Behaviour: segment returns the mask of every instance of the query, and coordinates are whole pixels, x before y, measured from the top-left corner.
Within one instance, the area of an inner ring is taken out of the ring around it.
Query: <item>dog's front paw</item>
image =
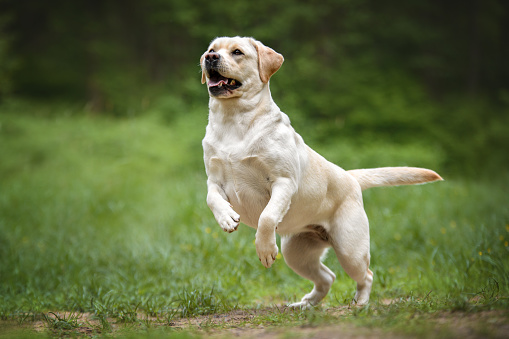
[[[222,211],[216,215],[216,219],[219,224],[224,231],[230,233],[231,233],[237,230],[240,222],[240,217],[230,206],[229,209],[226,209]]]
[[[257,254],[262,264],[267,268],[271,267],[271,265],[275,262],[278,252],[278,248],[275,241],[260,241],[257,239],[255,243]]]

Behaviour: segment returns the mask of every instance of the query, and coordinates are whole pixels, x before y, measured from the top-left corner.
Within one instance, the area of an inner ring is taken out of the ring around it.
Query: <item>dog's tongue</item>
[[[214,87],[220,85],[221,83],[225,85],[227,84],[227,82],[226,78],[222,78],[224,79],[209,79],[208,84],[209,87]]]
[[[209,87],[213,87],[221,85],[227,85],[228,83],[228,78],[225,77],[217,73],[215,73],[209,78],[208,85]]]

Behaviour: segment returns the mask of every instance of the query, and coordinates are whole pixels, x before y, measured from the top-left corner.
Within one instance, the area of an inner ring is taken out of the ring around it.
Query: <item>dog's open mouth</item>
[[[226,92],[230,92],[242,86],[241,82],[235,79],[227,78],[223,76],[218,72],[214,70],[209,70],[209,78],[208,85],[210,92],[214,95],[218,95]]]

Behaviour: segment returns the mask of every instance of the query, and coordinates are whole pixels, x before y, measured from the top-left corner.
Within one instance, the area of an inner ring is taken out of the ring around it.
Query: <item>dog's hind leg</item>
[[[351,278],[357,282],[357,289],[355,297],[355,302],[359,305],[364,305],[368,303],[373,279],[373,273],[369,270],[370,256],[369,223],[365,212],[363,208],[362,200],[352,199],[354,200],[345,201],[336,212],[336,219],[329,232],[330,242],[342,267]]]
[[[327,294],[331,286],[335,279],[335,275],[329,268],[322,264],[320,258],[326,248],[330,246],[327,241],[318,234],[314,232],[307,232],[294,235],[282,237],[281,246],[281,251],[288,266],[301,276],[313,282],[314,286],[313,290],[302,298],[300,302],[289,305],[289,307],[302,308],[309,308],[319,303]]]

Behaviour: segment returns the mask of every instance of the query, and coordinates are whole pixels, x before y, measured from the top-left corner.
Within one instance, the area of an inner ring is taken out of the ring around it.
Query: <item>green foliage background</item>
[[[358,143],[386,142],[392,144],[420,143],[442,155],[440,167],[475,175],[486,169],[498,171],[509,164],[506,152],[509,145],[509,84],[508,3],[502,0],[440,1],[401,1],[339,0],[305,1],[289,0],[256,2],[240,1],[186,1],[170,0],[124,1],[78,0],[74,1],[0,0],[0,95],[4,102],[12,96],[48,100],[64,100],[80,103],[89,111],[120,117],[140,115],[150,108],[159,108],[169,119],[196,107],[206,101],[205,89],[199,87],[199,57],[213,37],[227,35],[253,36],[283,54],[286,60],[281,70],[273,80],[272,89],[277,102],[292,118],[298,130],[320,143],[353,139]]]
[[[270,271],[259,265],[252,241],[254,231],[245,227],[232,234],[222,234],[205,204],[205,176],[202,163],[201,141],[207,121],[207,91],[200,83],[199,58],[213,37],[227,35],[253,36],[284,55],[285,63],[271,81],[272,95],[309,145],[344,169],[404,165],[428,167],[440,173],[447,181],[433,185],[366,191],[365,201],[372,228],[372,259],[375,278],[373,300],[417,295],[422,301],[432,290],[450,310],[479,296],[483,305],[508,295],[509,183],[509,38],[508,1],[498,0],[445,1],[371,0],[273,1],[89,0],[0,0],[0,319],[21,314],[73,309],[123,319],[134,309],[170,317],[174,309],[185,310],[186,301],[199,300],[198,313],[241,305],[255,305],[296,300],[309,290],[311,285],[291,272],[280,259]],[[354,285],[341,270],[333,254],[324,259],[339,277],[325,303],[344,303],[351,299]]]

